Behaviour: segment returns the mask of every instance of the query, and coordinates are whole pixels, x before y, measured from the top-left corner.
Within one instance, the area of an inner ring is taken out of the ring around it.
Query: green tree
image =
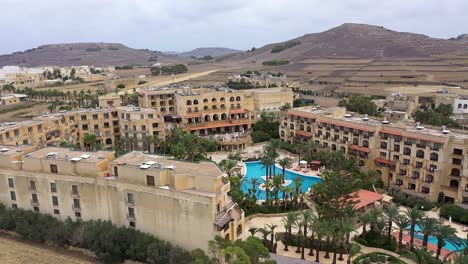
[[[411,208],[409,208],[405,213],[410,222],[410,246],[412,250],[414,247],[414,240],[415,228],[416,226],[422,218],[423,218],[424,214],[422,211],[415,207]]]
[[[286,231],[286,237],[284,243],[283,243],[285,247],[284,250],[285,251],[289,251],[288,246],[289,243],[291,243],[292,235],[292,229],[296,222],[298,218],[298,216],[296,213],[292,212],[288,212],[288,213],[281,221],[283,224]]]
[[[282,181],[284,184],[285,180],[285,169],[290,167],[292,164],[292,160],[287,157],[284,158],[279,160],[279,165],[281,166],[282,170]]]
[[[226,173],[228,177],[230,177],[235,173],[238,171],[239,171],[237,167],[237,161],[228,159],[223,159],[219,164],[220,168]]]
[[[432,252],[428,252],[426,248],[420,248],[422,249],[416,248],[415,248],[402,256],[412,260],[417,264],[436,264],[436,260],[432,257]]]
[[[461,243],[461,239],[457,236],[457,232],[456,229],[450,226],[438,224],[435,229],[434,231],[434,235],[437,239],[437,247],[436,258],[438,259],[441,253],[441,249],[446,245],[446,241],[456,245],[460,245]]]
[[[398,247],[400,250],[402,249],[403,233],[408,227],[411,223],[411,222],[406,215],[402,214],[398,214],[400,215],[396,216],[394,221],[399,230]]]
[[[387,206],[389,207],[384,207],[383,213],[384,213],[385,220],[387,221],[388,231],[387,237],[390,242],[392,235],[392,226],[395,219],[399,214],[399,208],[395,206]]]
[[[419,223],[419,225],[423,234],[423,239],[422,246],[426,248],[427,248],[429,236],[433,234],[437,228],[438,222],[436,219],[428,217],[423,217]]]
[[[348,101],[345,106],[348,111],[355,112],[362,114],[367,114],[373,116],[378,116],[379,114],[377,107],[377,105],[373,102],[371,97],[365,96],[353,96],[348,99]]]
[[[97,136],[94,134],[86,134],[83,139],[84,145],[87,150],[96,150],[96,146],[98,141],[97,140]]]

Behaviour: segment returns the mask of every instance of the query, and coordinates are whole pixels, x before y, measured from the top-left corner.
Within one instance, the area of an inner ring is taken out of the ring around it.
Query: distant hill
[[[467,52],[468,48],[464,41],[449,40],[432,38],[424,35],[411,33],[393,31],[382,27],[363,24],[357,24],[347,23],[320,33],[307,34],[303,36],[284,42],[267,45],[253,51],[245,52],[242,54],[232,57],[231,59],[245,59],[261,61],[277,59],[285,59],[293,61],[300,61],[308,58],[327,57],[381,58],[426,57],[433,55],[451,52]],[[272,54],[272,50],[278,51]]]
[[[84,65],[106,66],[111,65],[122,65],[135,64],[150,65],[158,62],[167,63],[177,63],[186,62],[187,59],[172,55],[162,53],[162,52],[130,48],[122,44],[114,43],[71,43],[69,44],[54,44],[41,46],[21,52],[17,52],[7,55],[0,55],[0,67],[10,65],[15,65],[25,67],[31,67],[52,65],[61,66]]]
[[[230,49],[231,48],[215,47],[205,47],[203,48],[197,48],[193,50],[185,52],[179,53],[176,55],[183,57],[192,57],[201,58],[205,56],[218,57],[230,54],[241,52],[240,50]]]

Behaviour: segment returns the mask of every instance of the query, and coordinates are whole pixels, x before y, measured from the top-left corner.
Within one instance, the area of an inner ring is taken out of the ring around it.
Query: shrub
[[[151,74],[156,76],[160,75],[164,75],[177,74],[183,73],[188,71],[188,67],[186,65],[182,64],[176,64],[178,65],[166,66],[157,66],[151,67]]]
[[[445,204],[441,207],[440,212],[440,216],[445,217],[443,218],[449,219],[451,216],[453,221],[458,222],[464,224],[468,224],[468,210],[461,208],[461,207],[454,204]]]
[[[394,195],[393,202],[402,205],[409,207],[416,207],[426,211],[430,210],[435,207],[435,204],[429,201],[417,198],[409,197],[405,197],[407,196],[400,194]]]

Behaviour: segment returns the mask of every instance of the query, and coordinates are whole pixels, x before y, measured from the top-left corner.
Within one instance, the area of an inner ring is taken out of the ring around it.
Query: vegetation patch
[[[163,75],[167,75],[184,73],[188,71],[188,67],[186,65],[182,64],[176,64],[178,65],[166,66],[157,66],[151,67],[151,74],[154,76]]]
[[[407,263],[400,259],[390,255],[383,253],[377,252],[374,252],[370,253],[361,255],[355,259],[353,263],[356,264],[362,264],[381,263],[402,264],[406,264]]]
[[[262,64],[265,66],[272,66],[285,65],[289,64],[289,61],[287,60],[271,60],[269,61],[264,61]]]
[[[451,217],[453,221],[464,224],[468,224],[468,210],[461,208],[461,207],[454,204],[443,204],[440,210],[440,216],[444,217],[444,218],[448,219]]]
[[[283,44],[280,44],[276,45],[272,48],[271,53],[277,53],[289,48],[291,48],[297,45],[299,45],[301,44],[300,41],[289,41]]]
[[[349,100],[344,100],[340,101],[338,105],[346,107],[346,111],[356,112],[360,114],[367,114],[371,116],[379,116],[380,114],[378,110],[377,105],[373,102],[373,98],[368,96],[353,96],[349,98],[347,99]]]
[[[460,128],[461,126],[454,120],[450,118],[453,112],[452,106],[448,104],[441,104],[435,108],[424,108],[417,111],[413,114],[413,117],[416,122],[420,122],[423,124],[438,126],[445,126],[455,128]]]

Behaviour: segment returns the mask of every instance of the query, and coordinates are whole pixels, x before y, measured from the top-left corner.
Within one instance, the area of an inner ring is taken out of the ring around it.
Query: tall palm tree
[[[286,209],[287,207],[288,199],[292,198],[290,196],[290,194],[295,190],[292,187],[288,186],[283,186],[282,185],[281,190],[283,194],[283,198],[284,208]]]
[[[453,264],[464,264],[468,263],[468,254],[467,254],[463,252],[459,253],[461,254],[455,254],[455,256]],[[451,252],[454,253],[456,252]]]
[[[424,217],[420,222],[419,225],[421,228],[422,233],[423,231],[423,239],[422,246],[426,248],[427,248],[429,236],[433,234],[434,233],[436,228],[437,228],[438,222],[436,219],[428,217]]]
[[[270,205],[270,193],[274,186],[273,187],[273,182],[271,181],[266,181],[264,185],[266,194],[266,204],[269,205]]]
[[[259,229],[258,227],[257,232],[261,233],[263,240],[265,244],[268,243],[268,237],[271,233],[271,231],[265,226],[260,228]]]
[[[281,166],[282,170],[282,180],[284,184],[285,181],[285,169],[291,166],[292,165],[292,161],[287,157],[284,158],[279,160],[279,165]]]
[[[266,179],[268,180],[270,177],[271,172],[271,168],[272,168],[274,164],[274,160],[271,156],[265,155],[264,155],[261,160],[262,163],[265,169]]]
[[[415,207],[411,208],[409,208],[405,213],[405,214],[408,218],[410,221],[410,246],[412,250],[414,247],[414,240],[415,228],[418,223],[422,218],[424,215],[424,213],[422,211]]]
[[[300,177],[295,177],[293,180],[294,187],[297,193],[301,192],[301,188],[303,184],[304,180],[304,178]]]
[[[228,159],[223,159],[219,164],[222,170],[226,173],[228,177],[231,177],[237,170],[237,161]]]
[[[274,224],[268,224],[267,223],[266,228],[268,228],[271,234],[270,235],[270,251],[273,252],[274,238],[274,231],[278,226]]]
[[[450,226],[438,224],[435,229],[433,234],[437,239],[437,245],[436,258],[438,259],[441,253],[441,249],[446,245],[446,241],[456,245],[460,245],[461,241],[461,239],[456,235],[457,233],[456,229]]]
[[[305,146],[306,151],[310,158],[315,158],[315,154],[317,151],[319,147],[319,144],[313,140],[312,139],[308,141]]]
[[[256,227],[250,227],[248,230],[248,232],[252,235],[250,236],[254,236],[256,232],[257,234],[258,230]]]
[[[370,224],[371,220],[371,216],[372,217],[369,212],[366,212],[362,214],[359,216],[360,225],[361,224],[363,228],[362,233],[362,235],[365,235],[367,231],[367,225]]]
[[[313,217],[313,214],[311,210],[303,210],[299,215],[299,217],[302,223],[303,230],[303,234],[304,238],[302,242],[301,259],[305,259],[304,252],[305,254],[305,244],[307,240],[307,233],[310,222]]]
[[[304,149],[304,145],[298,144],[296,144],[295,150],[298,155],[298,167],[300,164],[301,158],[301,154],[302,154],[305,148]]]
[[[320,253],[322,242],[322,238],[327,234],[326,231],[327,231],[326,228],[327,223],[322,220],[323,219],[318,218],[313,222],[312,227],[316,234],[317,240],[317,244],[315,256],[316,256],[315,261],[315,262],[320,263]]]
[[[286,231],[286,239],[284,251],[289,251],[288,247],[288,243],[292,242],[291,241],[292,233],[292,229],[296,222],[298,217],[296,213],[290,212],[280,221],[283,223],[283,224]]]
[[[275,199],[275,204],[278,204],[279,202],[279,192],[282,187],[282,177],[279,175],[273,177],[272,181],[274,189]]]
[[[417,264],[435,264],[436,262],[432,255],[433,252],[431,252],[427,251],[427,248],[423,248],[419,249],[420,248],[416,248],[403,255],[405,257],[412,260]]]
[[[395,219],[399,214],[399,208],[395,206],[389,206],[384,208],[383,212],[385,220],[387,221],[388,231],[387,237],[389,241],[391,238],[392,232],[392,228],[393,222]]]
[[[257,188],[260,184],[260,180],[261,179],[253,177],[255,178],[251,178],[247,181],[252,185],[252,193],[255,198],[256,198],[257,190]]]
[[[398,247],[400,250],[402,249],[403,233],[408,227],[411,223],[409,219],[406,215],[403,214],[399,214],[399,215],[395,217],[394,221],[399,230]]]

